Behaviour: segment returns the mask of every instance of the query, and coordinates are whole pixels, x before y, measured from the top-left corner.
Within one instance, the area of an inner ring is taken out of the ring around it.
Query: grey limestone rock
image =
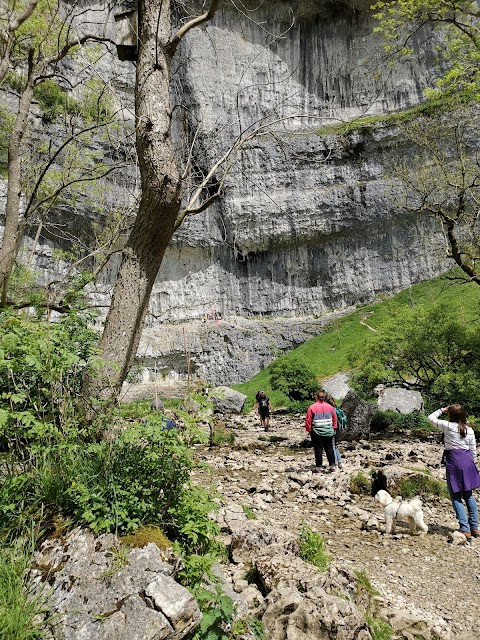
[[[370,424],[377,407],[374,404],[361,400],[353,390],[350,390],[345,397],[341,405],[342,410],[345,412],[347,419],[347,425],[342,431],[342,440],[358,440],[364,438],[368,438],[370,434]]]
[[[234,562],[252,562],[260,555],[276,555],[281,549],[285,553],[298,553],[298,540],[296,536],[288,532],[281,529],[269,527],[262,523],[253,520],[247,522],[243,527],[233,532],[231,543],[231,554]]]
[[[424,403],[423,398],[420,392],[401,388],[384,388],[379,390],[377,405],[380,411],[392,410],[402,414],[409,414],[415,411],[422,411],[424,407]]]
[[[201,615],[198,605],[187,589],[176,583],[172,576],[173,569],[155,544],[150,543],[142,549],[130,549],[124,557],[120,555],[118,538],[109,534],[96,538],[88,531],[77,529],[72,532],[65,541],[57,540],[47,541],[36,555],[33,572],[34,580],[39,587],[46,578],[52,585],[52,594],[48,602],[51,631],[54,640],[179,640],[200,623]]]
[[[213,404],[214,412],[227,414],[232,413],[241,413],[247,397],[246,395],[225,386],[219,386],[211,389],[209,396]]]
[[[327,379],[322,381],[322,388],[336,400],[344,399],[348,392],[351,388],[348,384],[349,377],[347,373],[339,373]]]

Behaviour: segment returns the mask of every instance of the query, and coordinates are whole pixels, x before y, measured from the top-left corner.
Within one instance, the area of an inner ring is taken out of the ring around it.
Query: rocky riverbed
[[[207,463],[211,470],[197,469],[193,479],[197,483],[215,487],[220,497],[222,508],[217,516],[225,542],[231,543],[250,517],[257,526],[298,535],[303,524],[322,534],[333,563],[339,571],[364,572],[379,593],[378,599],[384,616],[394,628],[397,638],[434,640],[473,640],[480,637],[479,591],[480,585],[480,538],[465,546],[448,543],[448,533],[456,528],[456,520],[449,499],[433,495],[424,499],[424,516],[430,530],[426,536],[409,536],[405,525],[400,524],[394,537],[384,534],[383,508],[366,493],[358,495],[350,491],[350,480],[361,472],[369,478],[372,470],[382,468],[393,484],[398,477],[420,470],[439,480],[444,480],[444,470],[440,465],[441,445],[435,433],[421,440],[409,434],[390,440],[374,439],[340,445],[344,466],[335,474],[313,474],[313,450],[309,448],[301,417],[273,415],[271,431],[266,433],[259,427],[257,417],[252,415],[225,417],[225,427],[235,433],[235,444],[221,447],[197,447],[198,458]],[[243,578],[249,561],[232,553],[233,561],[222,568],[225,578],[241,604],[265,621],[268,638],[310,638],[316,635],[283,632],[299,622],[285,622],[282,633],[267,615],[272,609],[272,598]],[[284,610],[277,620],[287,616]]]

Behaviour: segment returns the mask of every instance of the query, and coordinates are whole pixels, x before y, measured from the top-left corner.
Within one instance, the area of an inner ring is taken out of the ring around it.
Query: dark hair
[[[323,401],[325,401],[326,394],[325,393],[323,390],[318,390],[315,395],[316,399]]]
[[[332,395],[331,395],[327,393],[325,396],[325,399],[327,403],[328,403],[335,408],[336,407],[336,403]]]
[[[466,416],[465,411],[462,405],[458,404],[452,404],[447,407],[446,410],[449,420],[449,421],[458,423],[458,430],[461,438],[465,438],[467,433],[466,422]]]

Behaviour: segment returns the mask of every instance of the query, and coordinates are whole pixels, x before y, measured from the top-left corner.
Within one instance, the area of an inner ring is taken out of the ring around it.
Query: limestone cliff
[[[387,182],[386,158],[394,156],[402,142],[394,128],[385,126],[359,136],[317,135],[320,127],[370,115],[391,113],[421,102],[424,88],[432,85],[437,72],[431,34],[418,33],[414,58],[392,68],[384,62],[368,0],[295,0],[288,2],[265,0],[256,11],[239,11],[227,0],[212,22],[191,32],[178,52],[173,91],[191,116],[188,126],[199,125],[197,164],[212,162],[243,130],[269,119],[273,135],[254,138],[243,148],[225,186],[224,197],[211,208],[186,222],[172,240],[152,295],[145,336],[140,352],[161,360],[168,351],[157,336],[167,321],[199,320],[211,311],[228,316],[258,317],[285,316],[297,319],[301,334],[303,320],[370,301],[379,293],[398,291],[447,268],[441,238],[432,220],[398,211]],[[200,344],[191,357],[200,375],[215,382],[236,383],[273,359],[270,335],[261,356],[252,356],[248,371],[234,363],[246,355],[232,348],[232,341],[220,338],[209,360]],[[111,60],[124,111],[128,112],[134,78],[133,64]],[[96,301],[106,305],[116,269],[112,265],[104,274]],[[221,343],[226,346],[220,360],[232,362],[220,372],[215,369]],[[299,334],[290,341],[280,341],[282,351],[298,344]],[[70,214],[75,221],[85,215],[80,208]],[[173,350],[182,353],[181,337]],[[304,337],[312,333],[307,321]],[[103,73],[110,67],[105,57]],[[39,254],[45,256],[45,244]]]

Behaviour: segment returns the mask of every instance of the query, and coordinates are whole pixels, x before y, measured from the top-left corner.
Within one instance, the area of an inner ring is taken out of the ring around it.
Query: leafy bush
[[[409,414],[402,414],[392,410],[388,410],[386,411],[377,411],[373,416],[370,427],[372,431],[377,432],[385,431],[392,428],[398,430],[402,430],[411,429],[409,430],[424,429],[431,430],[432,426],[424,414],[418,411],[415,411]]]
[[[314,371],[301,360],[297,357],[287,356],[278,359],[271,365],[270,374],[270,381],[272,388],[285,393],[291,401],[298,401],[313,400],[315,393],[318,388],[318,382]]]
[[[369,494],[371,489],[371,480],[363,472],[359,471],[358,473],[350,478],[349,487],[350,492],[356,495]]]
[[[0,419],[0,439],[4,448],[16,451],[18,455],[26,454],[25,445],[43,447],[48,443],[78,436],[80,427],[75,414],[75,401],[81,390],[81,375],[86,366],[88,358],[95,350],[98,335],[88,327],[88,317],[73,313],[56,322],[49,322],[44,318],[24,317],[20,319],[9,313],[4,313],[0,319]]]
[[[425,497],[433,495],[445,497],[449,496],[446,483],[436,479],[425,473],[419,473],[401,478],[397,485],[399,493],[402,497],[410,499],[416,496],[423,496]]]
[[[480,336],[476,326],[462,323],[455,308],[450,309],[438,306],[427,309],[421,306],[410,308],[403,306],[392,312],[391,317],[380,326],[380,331],[371,338],[369,344],[360,356],[352,356],[352,363],[358,368],[353,378],[354,385],[365,395],[371,396],[376,385],[381,384],[406,386],[421,391],[429,405],[442,406],[457,402],[464,404],[468,412],[480,413]]]
[[[321,534],[313,531],[310,527],[303,525],[300,531],[299,539],[300,545],[300,557],[307,562],[317,567],[322,571],[326,570],[331,559],[325,549],[325,542]]]

